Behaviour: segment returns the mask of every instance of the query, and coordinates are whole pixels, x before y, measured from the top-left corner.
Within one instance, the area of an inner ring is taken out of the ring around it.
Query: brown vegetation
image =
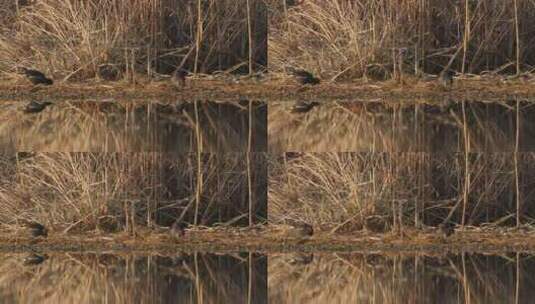
[[[196,1],[168,0],[134,1],[100,0],[92,1],[72,1],[45,0],[33,2],[23,6],[16,5],[17,1],[9,1],[0,8],[2,12],[0,39],[0,76],[16,77],[14,66],[24,66],[38,68],[48,73],[58,80],[81,80],[97,77],[100,67],[112,67],[117,69],[125,79],[134,80],[137,74],[169,74],[178,66],[186,67],[196,73],[204,73],[217,70],[233,70],[248,71],[250,66],[255,69],[266,65],[266,44],[267,22],[266,11],[262,1],[247,0],[250,12],[246,8],[245,1],[226,0]],[[253,40],[249,49],[249,38]]]
[[[251,207],[254,223],[266,220],[265,190],[266,184],[265,158],[259,154],[251,154],[252,174],[250,181],[246,173],[246,158],[243,153],[227,154],[201,154],[199,159],[194,153],[36,153],[28,157],[15,157],[6,156],[1,159],[1,172],[14,173],[3,177],[0,186],[0,227],[2,231],[15,233],[29,220],[41,223],[47,227],[49,236],[55,234],[59,235],[92,231],[118,232],[124,231],[135,236],[136,230],[145,227],[170,226],[176,219],[193,223],[195,217],[197,225],[212,225],[216,223],[240,226],[250,224],[248,217]],[[248,182],[254,183],[249,192]]]
[[[297,158],[287,159],[272,156],[270,163],[268,212],[271,223],[283,223],[289,221],[301,221],[310,223],[324,231],[336,234],[365,230],[378,231],[403,231],[408,228],[422,228],[434,226],[446,221],[462,224],[482,226],[513,226],[518,222],[522,225],[531,224],[535,213],[533,202],[534,193],[529,185],[533,183],[533,173],[534,154],[530,152],[520,153],[517,159],[509,153],[469,153],[467,160],[464,153],[423,153],[397,152],[393,153],[354,152],[350,153],[304,153]]]
[[[535,8],[532,1],[504,1],[500,0],[478,1],[386,1],[308,0],[296,6],[282,6],[280,1],[274,0],[269,2],[271,6],[269,42],[269,70],[282,71],[291,66],[305,68],[317,73],[327,80],[351,80],[359,78],[384,79],[395,78],[402,81],[404,74],[438,73],[450,67],[460,73],[507,73],[530,72],[535,62],[533,33],[535,16]]]

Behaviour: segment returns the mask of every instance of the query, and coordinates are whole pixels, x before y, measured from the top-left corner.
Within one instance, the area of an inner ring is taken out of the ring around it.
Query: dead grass
[[[196,153],[148,153],[35,153],[28,157],[8,158],[3,164],[3,173],[15,172],[7,179],[3,179],[0,185],[0,227],[12,231],[20,231],[22,220],[31,220],[39,222],[61,234],[96,231],[135,233],[136,229],[155,225],[168,226],[176,219],[191,223],[194,216],[199,218],[199,225],[226,223],[240,226],[247,222],[249,202],[245,158],[240,154],[202,154],[200,160],[203,189],[197,189]],[[253,213],[255,222],[266,218],[263,192],[265,188],[265,159],[260,155],[253,155],[251,160],[254,171],[252,187],[255,201]],[[198,197],[198,209],[194,210],[193,205]]]
[[[271,253],[296,252],[354,252],[371,253],[379,251],[385,254],[422,254],[443,255],[448,253],[471,252],[501,253],[514,251],[523,252],[535,252],[535,242],[533,242],[533,229],[529,225],[519,230],[507,228],[489,227],[465,227],[464,231],[458,230],[455,235],[445,240],[432,228],[421,230],[407,229],[403,234],[393,233],[373,233],[365,232],[345,234],[333,234],[328,231],[319,231],[311,238],[301,238],[287,237],[272,233],[276,226],[269,226],[248,228],[226,227],[206,227],[200,226],[187,231],[186,236],[180,239],[171,238],[165,228],[157,229],[140,227],[135,235],[124,232],[108,234],[93,232],[64,234],[60,231],[53,231],[47,239],[31,239],[20,233],[4,231],[0,240],[0,251],[27,251],[28,245],[35,250],[49,252],[76,252],[81,250],[89,252],[101,251],[118,252],[159,252],[163,253],[180,251],[193,252],[205,251],[216,252],[236,252],[247,251]]]
[[[246,71],[250,51],[253,65],[265,65],[266,60],[265,35],[267,24],[263,2],[254,0],[251,4],[251,29],[265,36],[253,35],[253,47],[249,49],[247,35],[247,13],[244,0],[242,5],[236,5],[236,1],[221,0],[204,2],[190,1],[163,1],[159,0],[137,1],[97,0],[88,2],[72,1],[47,0],[30,2],[23,6],[14,6],[13,1],[0,7],[10,17],[3,21],[0,37],[0,74],[15,79],[15,66],[23,66],[37,68],[52,76],[58,82],[98,78],[99,65],[113,65],[120,73],[119,78],[134,81],[138,72],[147,75],[168,74],[181,65],[192,70],[196,66],[195,73],[218,70],[235,70]]]
[[[452,100],[456,101],[469,100],[495,102],[501,102],[517,98],[531,100],[535,99],[535,87],[530,82],[526,83],[519,80],[514,80],[503,83],[499,80],[473,79],[459,80],[452,90],[442,90],[437,81],[423,80],[401,85],[391,81],[371,83],[356,83],[322,84],[312,87],[305,87],[299,86],[286,78],[258,82],[252,81],[243,81],[237,84],[230,80],[193,79],[186,89],[177,89],[168,82],[141,82],[135,85],[124,83],[97,84],[93,83],[62,84],[36,89],[21,82],[5,82],[0,85],[0,100],[28,99],[81,100],[95,100],[105,98],[110,98],[120,100],[157,100],[165,102],[200,100],[236,101],[237,98],[267,101],[271,100],[284,101],[306,100],[325,101],[355,101],[402,102],[442,103]]]
[[[516,16],[513,4],[498,0],[492,0],[475,3],[435,1],[407,1],[402,3],[387,1],[308,0],[299,5],[283,7],[279,1],[270,1],[272,9],[269,39],[269,53],[270,70],[281,71],[289,66],[305,68],[319,74],[327,81],[350,80],[363,78],[380,79],[400,79],[401,73],[414,75],[423,72],[437,74],[447,66],[461,73],[479,73],[491,71],[503,73],[516,73],[515,64],[517,52],[521,71],[531,71],[535,58],[529,50],[533,48],[535,40],[531,39],[533,26],[533,3],[524,1],[520,5]],[[515,24],[519,25],[519,37],[515,31]]]
[[[369,152],[333,153],[306,153],[288,154],[287,159],[279,155],[271,157],[270,166],[268,211],[271,223],[283,223],[288,221],[307,222],[323,229],[337,233],[366,230],[375,231],[399,231],[424,224],[434,226],[446,220],[460,224],[464,213],[468,223],[476,225],[513,225],[516,208],[515,178],[511,153],[469,153],[469,174],[465,170],[463,153],[406,153]],[[534,194],[528,186],[533,179],[532,168],[533,153],[519,153],[520,194],[523,202],[530,202]],[[520,213],[520,222],[532,223],[534,208],[529,204],[523,204]],[[466,210],[459,207],[466,200]],[[468,177],[470,181],[467,190],[465,181]]]

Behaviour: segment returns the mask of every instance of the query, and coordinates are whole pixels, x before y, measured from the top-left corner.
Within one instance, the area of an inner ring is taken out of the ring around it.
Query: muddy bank
[[[120,82],[114,83],[99,83],[55,84],[50,87],[35,87],[22,83],[6,83],[0,84],[0,100],[36,99],[65,100],[94,100],[103,99],[132,100],[136,99],[166,101],[217,100],[228,100],[235,101],[239,99],[291,101],[296,100],[336,101],[375,101],[440,102],[452,100],[470,100],[494,102],[517,99],[528,100],[535,100],[535,85],[528,82],[516,82],[506,83],[484,80],[469,80],[457,81],[453,87],[446,90],[440,87],[436,81],[425,81],[409,83],[401,85],[390,81],[371,83],[348,83],[334,84],[324,83],[311,87],[300,86],[291,81],[246,81],[241,83],[219,80],[207,80],[202,79],[191,81],[186,88],[178,89],[173,86],[167,81],[132,84]]]
[[[13,236],[1,236],[0,241],[0,252],[46,251],[53,252],[153,252],[167,254],[179,251],[190,252],[241,252],[246,251],[272,253],[297,252],[361,252],[366,253],[379,252],[385,254],[394,253],[440,255],[463,252],[485,252],[492,253],[521,252],[535,252],[535,231],[495,229],[483,231],[473,228],[458,232],[446,239],[436,233],[428,232],[407,231],[403,233],[371,234],[358,232],[352,235],[333,235],[322,231],[310,238],[293,238],[267,233],[241,228],[224,231],[202,230],[189,232],[181,239],[175,239],[164,233],[139,234],[136,238],[122,233],[107,235],[86,234],[67,236],[50,236],[46,239],[35,239]]]

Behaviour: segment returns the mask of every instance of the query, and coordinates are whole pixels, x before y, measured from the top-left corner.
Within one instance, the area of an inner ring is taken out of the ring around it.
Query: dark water
[[[118,254],[49,254],[47,258],[39,264],[32,265],[28,262],[29,254],[3,254],[1,260],[0,303],[221,303],[267,303],[267,257],[251,253],[238,253],[231,255],[199,254],[178,254],[173,256]]]
[[[500,103],[490,103],[471,101],[453,101],[441,104],[401,103],[391,102],[333,102],[321,104],[304,114],[292,113],[293,102],[270,103],[268,120],[269,128],[269,150],[275,152],[297,151],[302,152],[403,152],[454,153],[467,151],[472,152],[528,152],[535,151],[535,102],[511,101]]]
[[[276,303],[532,303],[535,295],[535,282],[530,274],[534,265],[532,255],[511,253],[499,256],[479,254],[463,254],[438,257],[422,255],[410,256],[367,254],[316,254],[305,259],[302,255],[286,255],[270,257],[268,269],[269,285],[269,303]],[[296,258],[305,262],[295,263]]]
[[[530,254],[511,253],[499,255],[475,254],[455,254],[440,256],[421,254],[411,256],[351,253],[330,254],[326,253],[259,254],[239,253],[229,255],[200,253],[169,256],[158,255],[49,253],[43,261],[30,263],[28,253],[2,254],[1,264],[0,303],[531,303],[535,295],[535,281],[530,274],[535,264]]]
[[[15,151],[80,152],[163,152],[184,153],[200,151],[212,153],[233,152],[244,152],[249,149],[254,152],[267,151],[267,105],[259,102],[237,101],[232,103],[206,102],[178,102],[170,103],[118,101],[111,102],[97,101],[54,102],[38,113],[25,113],[29,101],[3,102],[0,108],[0,149],[8,150],[9,146]]]

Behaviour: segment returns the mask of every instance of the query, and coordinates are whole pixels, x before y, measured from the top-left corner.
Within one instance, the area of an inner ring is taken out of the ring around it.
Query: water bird
[[[319,105],[319,102],[311,102],[301,101],[297,101],[293,106],[291,110],[291,113],[306,113],[313,109],[314,107]]]
[[[446,238],[454,234],[455,230],[454,231],[455,226],[453,223],[449,223],[446,222],[442,223],[438,226],[440,233]]]
[[[115,81],[119,79],[120,72],[118,68],[114,65],[110,64],[103,64],[98,67],[98,76],[103,79],[107,81]]]
[[[32,253],[30,254],[24,258],[23,263],[26,266],[31,266],[38,265],[44,262],[48,257],[46,254],[42,255],[36,253]]]
[[[296,78],[299,83],[303,85],[316,85],[320,83],[320,79],[316,77],[311,73],[305,70],[299,69],[291,69],[290,71]]]
[[[291,228],[288,232],[288,236],[295,237],[309,237],[313,235],[314,231],[313,227],[309,224],[301,222],[296,222],[291,224]]]
[[[188,224],[184,222],[177,220],[172,224],[170,228],[170,232],[173,237],[177,238],[185,236],[185,231],[188,226]]]
[[[46,102],[30,101],[32,102],[28,103],[24,109],[24,112],[27,113],[38,113],[44,110],[47,106],[53,104],[50,102],[44,101]]]
[[[372,232],[377,233],[382,233],[386,231],[387,229],[385,220],[380,216],[376,215],[372,215],[365,218],[364,222],[366,229]]]
[[[453,78],[455,74],[456,73],[452,71],[448,69],[449,70],[442,71],[439,75],[439,82],[442,86],[444,88],[448,88],[452,86],[453,84]]]
[[[173,84],[178,87],[185,87],[186,85],[186,77],[187,77],[191,74],[186,70],[181,68],[177,68],[173,73],[171,79]]]
[[[53,80],[49,78],[47,78],[45,74],[37,70],[25,68],[26,67],[22,67],[20,73],[25,74],[26,77],[35,85],[40,85],[38,84],[47,85],[51,85],[53,84]]]
[[[29,222],[25,222],[24,224],[28,229],[30,233],[33,237],[46,237],[48,236],[48,232],[47,228],[43,225],[37,222],[33,221],[27,221]]]

